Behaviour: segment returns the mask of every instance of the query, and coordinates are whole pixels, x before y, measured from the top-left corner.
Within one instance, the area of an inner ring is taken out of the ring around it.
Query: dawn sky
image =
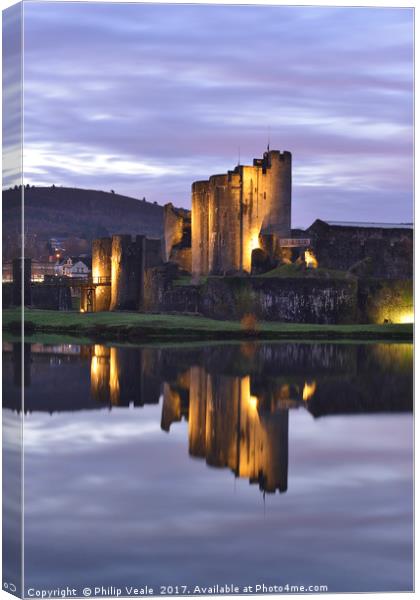
[[[269,135],[271,148],[293,152],[292,225],[307,226],[317,217],[343,220],[412,221],[412,122],[413,64],[412,13],[411,9],[236,6],[28,3],[24,5],[25,59],[25,180],[36,185],[63,185],[115,191],[139,198],[189,207],[191,182],[235,167],[239,158],[245,165],[264,152]]]

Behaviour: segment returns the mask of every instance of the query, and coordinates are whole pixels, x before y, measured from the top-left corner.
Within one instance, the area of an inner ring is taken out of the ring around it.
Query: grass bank
[[[325,325],[266,322],[258,323],[256,330],[244,330],[239,321],[221,321],[193,315],[147,314],[128,312],[81,313],[77,312],[64,312],[30,309],[25,309],[25,336],[40,332],[48,334],[61,334],[101,341],[126,341],[135,342],[172,341],[176,342],[212,340],[247,340],[254,339],[265,340],[288,339],[335,340],[339,339],[354,340],[413,340],[413,326],[408,324],[360,325]],[[20,313],[18,309],[8,309],[3,311],[3,329],[12,333],[19,333],[20,325],[19,321]]]

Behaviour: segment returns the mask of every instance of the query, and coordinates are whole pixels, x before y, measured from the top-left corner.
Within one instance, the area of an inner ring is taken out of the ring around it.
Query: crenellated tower
[[[206,181],[195,182],[192,186],[192,272],[195,277],[208,274],[222,275],[237,272],[251,272],[252,251],[261,246],[261,236],[269,236],[278,240],[290,237],[291,219],[291,153],[286,151],[268,150],[261,159],[254,159],[252,166],[239,165],[233,170],[221,175],[213,175]]]

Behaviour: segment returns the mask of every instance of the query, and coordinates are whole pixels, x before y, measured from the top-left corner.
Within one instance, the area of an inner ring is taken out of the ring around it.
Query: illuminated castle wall
[[[291,153],[272,150],[265,153],[262,159],[254,159],[253,166],[238,165],[234,170],[222,175],[214,175],[207,181],[199,181],[192,184],[192,271],[194,276],[209,274],[224,274],[240,271],[250,272],[252,251],[260,246],[259,236],[273,236],[278,239],[290,237],[291,223]]]

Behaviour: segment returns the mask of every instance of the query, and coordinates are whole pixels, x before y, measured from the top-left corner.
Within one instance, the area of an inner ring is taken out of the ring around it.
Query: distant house
[[[73,277],[82,278],[88,278],[91,272],[91,259],[83,257],[66,257],[65,259],[55,265],[55,274],[59,276]]]

